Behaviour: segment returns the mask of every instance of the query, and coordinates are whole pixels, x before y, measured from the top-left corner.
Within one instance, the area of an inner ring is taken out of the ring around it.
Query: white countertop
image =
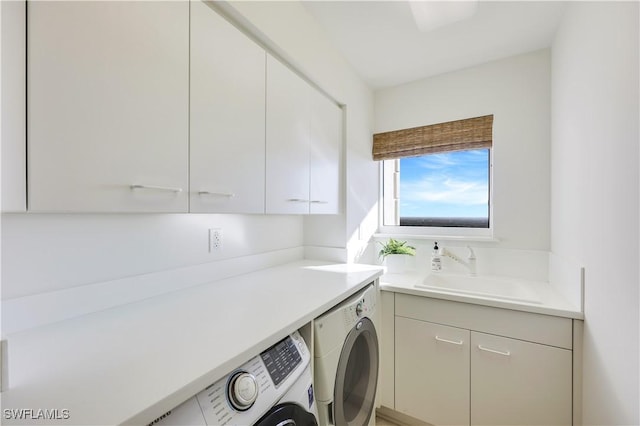
[[[13,334],[8,337],[9,389],[2,393],[3,424],[146,424],[225,375],[241,364],[359,290],[382,274],[382,267],[362,265],[331,265],[324,262],[300,261],[202,285]],[[63,420],[15,421],[5,419],[4,410],[16,408],[68,410],[69,418]]]
[[[380,290],[408,294],[419,296],[494,307],[543,314],[575,319],[584,319],[583,313],[576,307],[571,304],[548,283],[529,281],[530,290],[536,294],[541,303],[530,303],[518,301],[501,299],[434,289],[420,288],[414,286],[425,278],[424,274],[411,273],[401,274],[392,274],[386,273],[380,279]]]

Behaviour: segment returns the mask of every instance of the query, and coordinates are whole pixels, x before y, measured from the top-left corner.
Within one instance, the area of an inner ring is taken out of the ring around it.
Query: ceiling
[[[375,89],[393,86],[431,76],[543,48],[549,47],[566,6],[564,1],[480,1],[473,17],[426,32],[420,32],[413,18],[408,1],[302,1],[304,5],[325,30],[335,46],[369,85]]]

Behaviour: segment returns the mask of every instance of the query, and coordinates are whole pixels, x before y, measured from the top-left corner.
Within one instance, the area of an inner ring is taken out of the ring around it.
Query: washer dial
[[[242,371],[235,373],[229,382],[227,390],[228,398],[233,408],[239,411],[246,411],[253,405],[257,398],[258,394],[258,384],[255,376],[245,371]]]

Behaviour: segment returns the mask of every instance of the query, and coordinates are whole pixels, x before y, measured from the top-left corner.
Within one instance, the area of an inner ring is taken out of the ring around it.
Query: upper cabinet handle
[[[234,193],[218,192],[204,191],[200,191],[199,190],[198,195],[210,195],[215,196],[228,197],[230,198],[235,196],[235,194]]]
[[[307,203],[311,201],[307,199],[294,198],[290,198],[292,199],[288,199],[287,201],[292,202],[302,202]]]
[[[309,202],[319,204],[326,204],[330,203],[328,201],[318,200],[312,200]]]
[[[137,189],[155,190],[164,191],[176,192],[177,193],[182,192],[182,188],[168,187],[161,186],[147,185],[135,184],[131,184],[130,187],[132,190]]]
[[[505,356],[509,356],[511,355],[510,351],[501,351],[485,347],[481,345],[478,345],[478,349],[479,349],[483,351],[489,352]]]
[[[442,338],[436,335],[435,338],[435,340],[446,343],[462,346],[464,342],[463,340],[459,340],[455,341]]]

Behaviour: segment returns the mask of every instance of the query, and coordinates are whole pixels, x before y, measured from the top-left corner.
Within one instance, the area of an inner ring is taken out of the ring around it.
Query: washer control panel
[[[225,377],[206,388],[182,404],[153,421],[150,425],[165,425],[187,424],[196,426],[217,425],[253,424],[265,414],[287,391],[298,379],[309,363],[310,355],[305,342],[298,332],[294,332],[257,356],[248,361]]]
[[[286,338],[269,349],[260,355],[275,386],[278,387],[300,363],[302,360],[298,347],[292,338]]]
[[[362,292],[345,302],[344,303],[344,319],[346,328],[349,329],[363,317],[371,317],[376,309],[376,299],[375,288],[372,284]]]

